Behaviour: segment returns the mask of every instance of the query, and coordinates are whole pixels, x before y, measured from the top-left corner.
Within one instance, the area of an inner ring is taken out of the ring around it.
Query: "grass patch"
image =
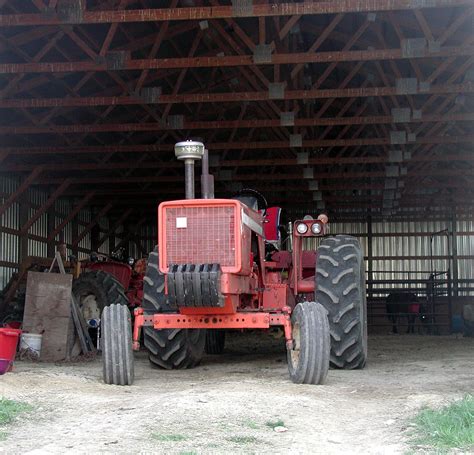
[[[277,427],[283,427],[285,426],[284,422],[280,419],[273,421],[267,421],[265,425],[273,430]]]
[[[29,411],[33,408],[29,404],[7,399],[5,398],[0,398],[0,441],[6,440],[8,436],[8,433],[4,431],[5,426],[12,423],[16,417],[20,414]]]
[[[159,441],[166,442],[178,442],[183,441],[189,439],[185,436],[180,434],[168,434],[156,433],[152,433],[152,438]]]
[[[227,438],[228,442],[229,441],[240,445],[257,443],[259,442],[257,438],[252,436],[235,436]]]
[[[258,429],[258,424],[255,422],[251,420],[248,420],[244,422],[244,425],[249,428],[254,430]]]
[[[413,421],[413,428],[411,432],[411,442],[415,445],[427,446],[436,450],[442,453],[454,448],[458,449],[467,450],[474,449],[474,395],[468,395],[463,398],[439,409],[433,409],[427,408],[420,411]]]
[[[10,423],[20,414],[27,411],[31,410],[32,408],[31,406],[25,403],[15,401],[3,398],[0,398],[0,425],[5,425]]]

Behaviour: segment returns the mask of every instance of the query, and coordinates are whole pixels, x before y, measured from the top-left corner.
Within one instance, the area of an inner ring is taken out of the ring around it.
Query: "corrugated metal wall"
[[[453,271],[453,266],[448,258],[444,257],[452,255],[452,236],[441,234],[436,235],[431,238],[431,234],[446,230],[452,233],[452,226],[450,221],[429,221],[425,222],[372,222],[372,279],[380,281],[391,280],[428,279],[431,272]],[[474,283],[468,281],[474,280],[474,221],[458,221],[455,228],[459,234],[456,238],[457,254],[459,258],[457,262],[459,285],[459,295],[474,295],[473,291],[469,292],[464,288],[474,288]],[[368,263],[368,225],[365,221],[354,223],[331,223],[329,227],[330,234],[349,234],[359,237],[366,259],[366,270],[369,270]],[[320,239],[308,239],[304,245],[304,249],[316,249]],[[409,284],[397,283],[390,287],[413,287]],[[423,283],[413,286],[422,287]]]
[[[462,289],[470,286],[466,280],[472,280],[474,276],[474,221],[463,220],[456,223],[456,227],[458,234],[456,241],[457,255],[461,256],[458,260],[458,272],[460,295],[466,295],[470,294]],[[462,256],[470,256],[470,258],[465,258]]]
[[[109,228],[109,221],[107,217],[101,217],[99,221],[99,224],[101,232],[108,232]],[[99,246],[99,253],[107,255],[110,254],[109,241],[107,240]]]
[[[85,208],[78,213],[78,222],[79,222],[86,226],[91,222],[92,218],[92,213],[90,208]],[[91,250],[91,235],[89,231],[84,237],[78,244],[79,248],[87,250]],[[78,255],[79,260],[88,258],[88,253],[79,250]],[[72,238],[72,225],[68,223],[68,226],[71,225],[71,240]]]
[[[19,249],[17,236],[7,232],[0,232],[0,261],[2,261],[14,264],[18,263],[18,253]],[[0,226],[10,229],[19,230],[19,205],[15,202],[0,218]],[[0,194],[11,194],[18,188],[19,180],[11,178],[0,178]],[[1,290],[10,279],[17,268],[5,266],[0,268],[0,288]],[[5,198],[0,196],[0,200],[3,204]]]
[[[11,278],[12,274],[18,270],[19,252],[19,239],[17,232],[20,228],[20,205],[16,202],[0,217],[0,261],[4,264],[0,266],[0,290],[2,290]],[[48,252],[47,239],[49,233],[48,228],[48,216],[45,212],[30,228],[29,235],[36,238],[28,238],[28,255],[46,257]],[[72,243],[74,235],[74,223],[76,223],[78,231],[82,232],[92,220],[94,216],[90,208],[85,208],[78,213],[75,221],[68,222],[62,230],[63,239],[68,246],[67,251],[68,255],[72,254]],[[54,226],[60,225],[68,215],[74,207],[74,201],[67,198],[61,198],[54,203]],[[28,210],[28,217],[33,216],[39,207],[43,205],[48,198],[48,194],[44,191],[32,187],[26,193],[30,206]],[[141,226],[138,234],[141,238],[141,245],[145,253],[151,251],[156,243],[157,233],[156,226]],[[0,177],[0,201],[2,204],[6,198],[1,195],[8,195],[14,192],[19,186],[20,180],[6,177]],[[88,257],[91,250],[91,232],[89,231],[80,241],[78,245],[78,259],[84,259]],[[134,240],[130,240],[124,245],[131,256],[138,258],[142,255]],[[111,224],[108,217],[102,217],[99,221],[101,237],[109,231]],[[125,231],[121,225],[115,232],[113,240],[115,247],[121,242]],[[103,254],[110,254],[111,243],[107,238],[99,248],[99,252]],[[61,234],[57,234],[54,240],[59,241]]]
[[[37,209],[43,205],[48,200],[48,195],[43,191],[30,188],[27,192],[28,200],[35,206],[29,208],[28,213],[29,219],[36,213]],[[48,237],[48,225],[47,214],[45,213],[29,228],[29,234],[46,238]],[[47,242],[37,241],[39,240],[28,239],[28,255],[32,256],[47,257]]]

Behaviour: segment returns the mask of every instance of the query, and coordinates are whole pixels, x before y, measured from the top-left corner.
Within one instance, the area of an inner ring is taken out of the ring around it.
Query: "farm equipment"
[[[207,167],[207,153],[202,143],[187,141],[175,145],[175,156],[185,162],[186,199],[161,203],[158,208],[158,248],[150,254],[144,282],[144,297],[142,307],[136,308],[132,335],[129,312],[125,306],[112,305],[105,308],[102,317],[103,374],[105,383],[127,385],[134,381],[133,349],[139,350],[141,332],[151,363],[166,369],[190,368],[199,364],[205,351],[218,354],[223,351],[225,330],[280,328],[285,336],[290,379],[295,383],[320,384],[325,382],[330,363],[337,368],[364,368],[367,355],[367,331],[365,281],[362,252],[358,241],[349,235],[323,238],[317,251],[302,251],[305,239],[326,236],[328,217],[322,213],[319,217],[291,222],[291,252],[266,248],[264,229],[266,218],[266,200],[254,189],[234,199],[213,199],[213,182]],[[206,199],[194,199],[194,161],[203,158],[202,192]]]
[[[113,252],[111,256],[92,254],[88,260],[77,261],[72,257],[67,261],[63,261],[66,273],[71,273],[74,277],[72,290],[85,319],[90,329],[97,329],[100,323],[101,314],[104,307],[111,304],[121,304],[133,309],[141,304],[143,297],[143,282],[146,266],[146,259],[136,260],[124,259],[122,253]],[[13,277],[3,292],[1,297],[3,317],[7,320],[22,321],[23,315],[27,276],[29,271],[43,271],[54,270],[54,259],[50,258],[28,257],[21,267],[19,272]],[[62,256],[65,257],[65,248]]]
[[[73,293],[76,297],[85,318],[91,328],[97,327],[100,322],[101,313],[105,307],[111,304],[119,304],[127,306],[132,310],[141,304],[143,297],[143,280],[146,266],[145,259],[134,261],[129,259],[125,261],[120,254],[114,254],[110,257],[103,255],[93,255],[89,260],[80,262],[80,273],[73,283]]]

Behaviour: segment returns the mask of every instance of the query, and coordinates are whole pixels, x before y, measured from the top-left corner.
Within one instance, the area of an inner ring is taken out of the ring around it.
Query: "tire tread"
[[[331,337],[331,367],[349,369],[362,368],[365,364],[367,355],[366,346],[366,321],[365,276],[362,276],[363,258],[359,242],[356,238],[344,234],[324,239],[318,249],[318,253],[315,277],[316,283],[315,300],[323,305],[328,312]],[[361,314],[365,315],[365,327],[360,324]]]

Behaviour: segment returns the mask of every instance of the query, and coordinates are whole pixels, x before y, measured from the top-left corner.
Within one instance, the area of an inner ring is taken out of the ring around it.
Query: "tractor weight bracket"
[[[140,350],[140,342],[141,330],[143,326],[153,326],[153,315],[145,315],[143,308],[139,307],[134,310],[134,317],[133,334],[132,349],[136,351]]]

